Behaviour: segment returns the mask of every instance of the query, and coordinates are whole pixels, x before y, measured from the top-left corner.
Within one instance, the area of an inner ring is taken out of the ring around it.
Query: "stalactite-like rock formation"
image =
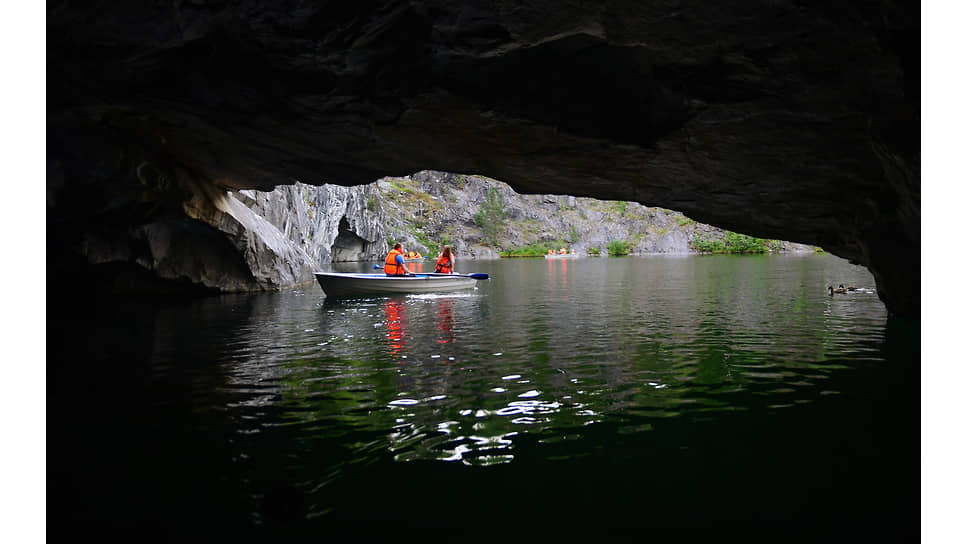
[[[267,189],[299,181],[351,186],[426,169],[485,175],[505,182],[521,193],[560,194],[633,201],[680,211],[697,220],[751,235],[813,244],[870,268],[877,280],[879,294],[893,313],[916,315],[920,310],[920,188],[920,5],[912,2],[619,2],[587,3],[449,1],[327,2],[150,2],[143,0],[109,6],[48,2],[48,261],[73,264],[152,263],[157,275],[197,285],[266,286],[266,266],[295,282],[301,274],[278,263],[253,263],[246,252],[252,243],[271,245],[273,237],[225,236],[224,220],[246,229],[255,228],[226,196],[230,190]]]

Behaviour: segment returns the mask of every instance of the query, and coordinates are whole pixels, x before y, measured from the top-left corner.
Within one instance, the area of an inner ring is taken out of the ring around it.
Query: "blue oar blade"
[[[489,279],[489,275],[485,273],[470,273],[472,274],[468,274],[468,276],[476,280],[485,280]]]

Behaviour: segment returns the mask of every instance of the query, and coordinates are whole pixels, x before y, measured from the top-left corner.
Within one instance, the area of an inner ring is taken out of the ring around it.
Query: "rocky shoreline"
[[[481,176],[422,171],[410,176],[385,178],[366,185],[351,187],[326,184],[317,186],[298,182],[268,192],[248,190],[229,193],[228,198],[244,204],[252,213],[266,221],[260,229],[248,229],[244,245],[253,276],[271,279],[263,283],[269,288],[286,287],[312,281],[312,271],[332,262],[365,262],[382,260],[391,242],[400,241],[405,247],[429,256],[436,253],[443,244],[451,245],[456,254],[469,259],[500,259],[500,251],[536,244],[566,245],[581,255],[608,255],[608,243],[617,240],[628,242],[631,255],[686,254],[701,253],[693,245],[696,238],[723,239],[728,232],[690,219],[678,212],[631,202],[602,201],[590,198],[555,195],[524,195],[514,192],[507,184]],[[500,229],[495,234],[496,240],[486,241],[484,231],[476,217],[490,194],[496,194],[505,215]],[[814,246],[778,241],[769,248],[773,252],[813,252]],[[285,239],[290,248],[279,248],[278,239]],[[278,243],[252,243],[270,237]],[[221,228],[227,235],[235,228]],[[297,271],[290,270],[295,258]]]

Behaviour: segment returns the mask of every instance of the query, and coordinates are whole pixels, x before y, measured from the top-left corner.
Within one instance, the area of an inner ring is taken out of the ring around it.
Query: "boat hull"
[[[547,255],[546,253],[545,258],[548,259],[563,259],[576,258],[579,256],[576,254],[565,254]]]
[[[474,287],[477,280],[466,276],[436,276],[420,275],[400,277],[387,276],[383,274],[345,273],[315,273],[316,280],[327,296],[336,296],[403,293],[424,293],[454,291]]]

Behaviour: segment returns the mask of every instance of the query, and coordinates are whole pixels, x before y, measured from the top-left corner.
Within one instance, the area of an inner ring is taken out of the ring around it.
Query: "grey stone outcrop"
[[[381,260],[387,250],[383,211],[376,205],[380,196],[373,185],[350,187],[331,185],[315,186],[297,182],[292,185],[280,186],[270,192],[250,190],[240,191],[250,208],[276,227],[283,235],[307,254],[310,265],[315,267],[332,262]]]

